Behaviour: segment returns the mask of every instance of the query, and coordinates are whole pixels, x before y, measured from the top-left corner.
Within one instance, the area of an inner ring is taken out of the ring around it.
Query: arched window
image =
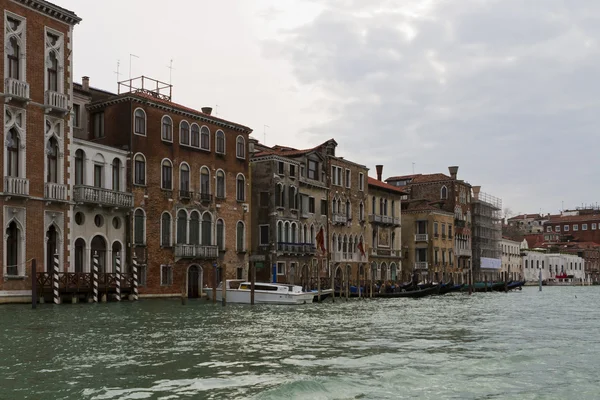
[[[182,209],[177,212],[177,225],[176,223],[177,231],[177,239],[176,237],[177,244],[187,244],[187,214],[185,210]]]
[[[13,79],[20,80],[20,47],[16,38],[12,37],[9,41],[9,44],[7,48],[8,68],[8,77]]]
[[[164,247],[171,247],[171,216],[169,212],[164,212],[161,217],[161,230],[160,245]]]
[[[145,245],[145,212],[141,209],[137,209],[134,214],[134,241],[136,245]]]
[[[222,219],[218,219],[217,222],[216,227],[217,227],[216,231],[217,235],[217,246],[219,250],[225,250],[225,236],[224,238],[225,232],[224,227],[224,223]]]
[[[191,125],[191,145],[194,147],[200,147],[200,130],[198,125],[194,123],[194,124]]]
[[[290,241],[290,226],[289,222],[285,222],[284,225],[284,240],[282,240],[286,243],[289,243]]]
[[[290,186],[289,189],[288,200],[290,209],[297,209],[297,202],[296,189],[294,186]]]
[[[135,110],[134,117],[134,133],[140,135],[146,135],[146,115],[143,109],[139,108]]]
[[[192,245],[200,245],[200,216],[197,211],[193,211],[190,217],[189,236],[190,238],[189,243]]]
[[[46,233],[46,273],[52,273],[53,269],[54,259],[54,255],[57,249],[57,240],[58,238],[56,228],[52,224]]]
[[[443,199],[447,199],[448,197],[448,190],[446,186],[444,186],[446,185],[442,186],[440,193],[440,198]]]
[[[8,154],[8,167],[7,176],[14,177],[19,177],[20,159],[20,139],[16,129],[13,128],[9,131],[7,143],[6,143]]]
[[[297,233],[297,225],[294,223],[292,223],[291,226],[291,243],[296,243],[298,242]]]
[[[146,185],[146,162],[145,157],[141,154],[136,154],[134,161],[134,183],[137,185]]]
[[[236,157],[238,158],[245,159],[245,141],[243,137],[242,136],[238,136],[236,140]]]
[[[162,161],[161,178],[162,176],[161,183],[161,188],[164,189],[168,190],[172,190],[172,164],[170,160],[166,159]]]
[[[332,236],[332,248],[334,251],[335,253],[337,250],[337,235],[334,233]]]
[[[237,252],[244,252],[245,250],[245,227],[243,222],[238,220],[236,228],[236,248]]]
[[[204,125],[201,129],[201,149],[208,150],[210,150],[210,133],[209,129],[205,126]]]
[[[310,243],[315,244],[315,230],[314,225],[311,225],[310,230]]]
[[[120,159],[116,158],[115,158],[112,163],[112,189],[115,191],[121,191],[121,163]]]
[[[101,273],[110,272],[107,271],[106,254],[107,246],[106,241],[101,235],[96,235],[91,242],[91,256],[90,258],[92,261],[95,255],[98,259],[99,271]]]
[[[210,185],[210,172],[208,168],[209,167],[203,166],[200,170],[200,191],[201,199],[204,200],[209,201],[210,199],[210,192],[211,194]]]
[[[346,213],[346,217],[349,221],[352,217],[351,210],[351,204],[349,200],[347,200],[346,203],[345,211]]]
[[[182,163],[180,166],[180,198],[188,199],[191,197],[190,188],[190,169],[187,163]]]
[[[168,116],[163,116],[162,121],[161,138],[165,141],[172,142],[173,140],[173,123],[170,117]]]
[[[7,268],[6,275],[16,276],[20,275],[19,270],[19,266],[21,262],[20,255],[21,237],[21,233],[15,221],[12,221],[9,225],[6,231],[6,262]]]
[[[50,183],[58,183],[58,142],[53,136],[48,140],[46,149],[47,159],[47,174],[46,181]]]
[[[283,184],[279,183],[276,185],[275,192],[275,205],[278,207],[282,207],[283,199],[282,201],[283,195]]]
[[[212,217],[210,213],[206,212],[203,214],[202,223],[202,245],[207,246],[213,245],[212,244]]]
[[[237,178],[236,179],[236,200],[239,201],[245,201],[245,178],[242,174],[238,174]]]
[[[93,183],[94,187],[100,188],[104,188],[105,177],[105,173],[104,169],[105,165],[105,160],[103,154],[97,153],[93,159]]]
[[[58,75],[59,64],[58,59],[54,51],[50,51],[49,58],[47,65],[47,90],[56,92],[58,91],[59,73]]]
[[[225,154],[225,135],[223,131],[221,130],[217,130],[216,135],[216,152],[220,154]]]
[[[83,238],[78,238],[75,242],[74,262],[75,262],[75,273],[82,273],[86,271],[84,271],[85,255],[85,242]]]
[[[180,126],[180,143],[185,145],[189,145],[190,143],[190,127],[188,122],[186,121],[181,121]]]
[[[217,174],[217,179],[216,183],[217,187],[217,191],[216,192],[217,198],[224,199],[225,197],[225,175],[224,171],[220,170],[218,170],[216,176]]]
[[[75,152],[75,185],[83,185],[84,183],[84,164],[85,154],[83,150],[79,149]]]

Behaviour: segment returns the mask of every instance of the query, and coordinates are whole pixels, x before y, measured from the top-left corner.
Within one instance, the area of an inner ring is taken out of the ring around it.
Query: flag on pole
[[[321,228],[316,236],[316,240],[317,248],[323,252],[324,254],[326,251],[324,244],[324,236],[323,227],[321,227]]]
[[[362,237],[361,240],[359,242],[358,246],[357,246],[363,257],[364,255],[365,257],[365,250],[363,244]]]

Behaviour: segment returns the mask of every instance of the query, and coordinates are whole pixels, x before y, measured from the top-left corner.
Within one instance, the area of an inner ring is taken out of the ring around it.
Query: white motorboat
[[[303,292],[301,286],[285,284],[273,283],[256,282],[254,294],[255,304],[287,304],[291,305],[312,303],[315,293],[311,292]],[[229,303],[235,303],[250,304],[251,290],[251,283],[243,280],[226,280],[226,301]],[[223,290],[222,281],[217,288],[216,293],[216,300],[221,302]],[[212,288],[203,288],[210,300],[213,297]]]

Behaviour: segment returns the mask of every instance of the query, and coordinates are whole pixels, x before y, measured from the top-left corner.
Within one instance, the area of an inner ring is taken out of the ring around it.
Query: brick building
[[[371,269],[375,274],[376,280],[397,282],[401,278],[402,264],[401,199],[407,194],[399,188],[381,181],[383,165],[377,165],[377,179],[368,177],[368,200],[366,210],[359,210],[359,220],[364,219],[365,213],[368,214],[369,230],[367,243],[371,244],[368,250]]]
[[[72,50],[73,28],[81,19],[74,13],[42,0],[2,0],[3,16],[3,45],[1,49],[4,84],[4,110],[2,114],[3,134],[3,162],[0,167],[4,176],[1,200],[4,243],[1,248],[3,267],[0,271],[0,297],[4,301],[23,299],[31,294],[31,259],[37,259],[38,271],[49,270],[53,253],[58,252],[61,261],[67,268],[70,250],[69,235],[69,158],[72,135],[69,120],[72,91]],[[35,170],[32,166],[43,161],[43,169]]]
[[[92,91],[92,102],[87,106],[90,141],[129,151],[127,185],[135,200],[127,229],[127,261],[134,255],[140,267],[140,296],[168,296],[185,294],[189,297],[199,297],[203,285],[212,285],[221,267],[226,266],[226,278],[244,277],[247,273],[248,226],[250,222],[249,189],[249,163],[248,144],[250,128],[212,116],[210,107],[200,111],[171,102],[171,85],[143,77],[119,83],[119,94],[112,96]]]
[[[441,210],[454,214],[454,264],[460,273],[465,273],[471,268],[472,256],[472,226],[471,185],[465,181],[457,179],[458,167],[452,165],[449,169],[450,176],[441,173],[431,174],[419,174],[391,177],[385,180],[389,184],[403,188],[408,194],[408,200],[426,200],[429,204],[437,207]]]
[[[561,234],[567,239],[573,241],[592,242],[600,244],[600,209],[590,208],[589,209],[566,211],[558,215],[550,215],[544,225],[544,232],[553,232]]]
[[[543,224],[547,221],[547,217],[543,216],[539,214],[522,214],[507,219],[507,225],[511,227],[524,234],[540,233],[543,232]]]

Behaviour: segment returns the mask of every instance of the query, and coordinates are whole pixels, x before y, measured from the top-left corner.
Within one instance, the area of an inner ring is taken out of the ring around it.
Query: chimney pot
[[[211,115],[212,111],[212,107],[202,107],[201,110],[204,114]]]
[[[89,91],[89,79],[91,79],[87,76],[83,76],[82,79],[82,86],[83,90],[88,91]]]
[[[449,169],[450,177],[454,180],[458,179],[457,178],[457,174],[459,167],[457,166],[451,166],[447,169]]]
[[[382,179],[382,177],[383,165],[376,165],[377,177],[378,181],[381,181]]]

